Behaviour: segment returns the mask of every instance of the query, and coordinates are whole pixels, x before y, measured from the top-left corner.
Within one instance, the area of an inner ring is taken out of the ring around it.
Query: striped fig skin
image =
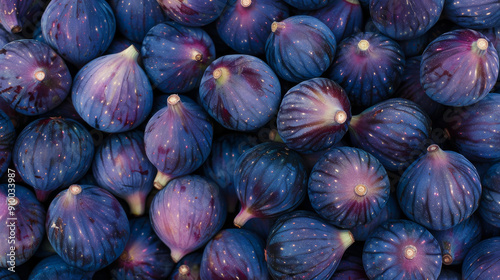
[[[16,133],[15,128],[11,120],[4,111],[0,109],[0,177],[6,172],[11,161],[12,155],[12,151],[16,138]]]
[[[333,1],[331,0],[282,0],[293,7],[298,9],[301,10],[314,10],[322,8],[326,6]]]
[[[470,0],[466,1],[452,0],[450,1],[446,0],[444,6],[443,15],[449,20],[465,28],[478,29],[482,29],[496,27],[500,26],[500,2],[493,0]]]
[[[266,41],[271,31],[271,24],[275,21],[281,21],[289,17],[289,8],[284,2],[271,0],[238,0],[234,1],[229,1],[225,9],[217,20],[216,29],[218,34],[223,41],[234,50],[239,53],[253,55],[260,55],[265,53],[265,47]]]
[[[173,178],[189,174],[199,168],[208,157],[210,153],[213,139],[213,126],[207,113],[196,103],[190,99],[184,96],[174,95],[169,96],[168,102],[168,106],[158,111],[148,122],[145,131],[145,148],[148,159],[155,165],[158,170],[157,176],[154,184],[156,188],[161,189]]]
[[[110,0],[108,2],[113,11],[116,18],[116,29],[126,38],[134,42],[142,42],[148,31],[157,24],[167,21],[168,17],[164,13],[157,0],[144,0],[140,1],[130,0]]]
[[[482,193],[481,202],[478,211],[481,216],[487,223],[499,228],[500,228],[500,204],[498,203],[500,200],[500,163],[497,163],[488,169],[488,170],[482,179]]]
[[[308,193],[311,204],[316,212],[329,222],[338,227],[347,228],[366,224],[375,218],[382,210],[389,198],[390,188],[390,183],[385,169],[375,157],[360,149],[348,147],[341,147],[330,150],[320,158],[314,167],[310,175],[308,185]]]
[[[72,101],[79,115],[92,127],[105,132],[114,133],[123,132],[134,129],[147,118],[152,108],[153,98],[153,91],[146,74],[139,65],[137,61],[139,54],[133,45],[119,53],[99,57],[86,65],[77,73],[72,90]]]
[[[61,191],[49,205],[45,226],[49,242],[60,257],[68,264],[86,271],[96,271],[107,266],[117,259],[123,251],[129,238],[130,232],[129,222],[125,212],[116,198],[107,191],[99,187],[91,185],[71,185],[68,189]]]
[[[247,221],[254,217],[265,218],[275,218],[296,208],[304,199],[307,193],[307,173],[301,159],[300,155],[286,147],[283,143],[271,142],[267,142],[258,145],[247,151],[240,157],[236,163],[234,171],[234,180],[238,197],[241,204],[241,210],[234,220],[235,225],[239,227],[243,226]]]
[[[79,268],[72,266],[68,264],[58,255],[53,255],[45,258],[36,265],[31,272],[29,276],[29,280],[38,280],[53,279],[57,280],[61,279],[84,280],[91,280],[95,272],[94,271],[88,272],[84,271]]]
[[[212,0],[208,1],[204,0],[192,0],[188,1],[180,0],[158,0],[158,2],[169,18],[185,26],[203,26],[215,21],[220,15],[224,9],[227,3],[227,0]]]
[[[452,151],[443,151],[437,145],[433,144],[427,148],[427,152],[409,166],[401,177],[396,190],[401,209],[408,218],[432,230],[446,230],[458,224],[468,218],[478,208],[481,195],[481,188],[480,179],[476,169],[473,164],[460,154]]]
[[[202,247],[221,229],[224,224],[226,216],[226,209],[223,198],[218,186],[214,183],[198,175],[189,175],[174,179],[168,183],[166,187],[156,194],[150,208],[150,217],[153,228],[160,239],[170,248],[172,260],[177,263],[184,256]]]
[[[0,2],[0,25],[6,30],[13,34],[21,33],[26,25],[32,25],[37,19],[35,18],[41,14],[45,5],[45,1],[33,0],[4,0]]]
[[[52,0],[48,5],[43,14],[41,21],[42,34],[47,43],[66,60],[78,67],[82,67],[87,63],[104,53],[111,43],[115,34],[116,28],[116,21],[112,10],[108,3],[104,0],[88,0],[84,1],[76,0]]]
[[[174,267],[174,264],[170,257],[170,251],[166,245],[162,243],[153,230],[152,226],[148,217],[142,217],[129,220],[130,228],[130,236],[126,246],[119,258],[114,263],[109,266],[110,273],[114,279],[130,280],[137,279],[138,275],[144,278],[155,280],[166,279]]]
[[[365,271],[369,279],[417,280],[422,279],[435,279],[439,276],[442,264],[441,253],[441,249],[437,241],[430,232],[420,225],[414,222],[406,220],[394,220],[385,223],[377,228],[370,236],[364,245],[362,258]]]
[[[271,120],[276,114],[278,110],[281,98],[281,87],[278,78],[271,68],[262,60],[253,56],[247,55],[226,55],[212,62],[205,71],[201,80],[199,95],[201,103],[207,112],[224,127],[232,130],[241,131],[254,131],[262,127]],[[247,105],[252,103],[252,107]]]
[[[445,0],[411,0],[407,1],[387,0],[371,0],[369,8],[370,14],[373,21],[379,30],[384,34],[394,39],[401,40],[406,40],[413,39],[422,35],[430,29],[438,20],[443,10]]]
[[[200,273],[201,278],[206,280],[228,279],[268,280],[268,272],[264,255],[265,247],[265,242],[256,234],[244,229],[225,229],[220,232],[211,239],[207,244],[204,250],[201,264]]]
[[[212,39],[207,32],[200,28],[184,26],[178,23],[172,22],[166,22],[154,26],[147,34],[143,42],[141,53],[146,72],[151,80],[153,85],[161,91],[167,93],[184,93],[194,89],[199,86],[205,69],[214,61],[216,54],[214,43]]]
[[[90,167],[94,154],[94,146],[91,135],[82,125],[71,119],[55,118],[43,118],[34,121],[27,125],[21,132],[16,140],[13,150],[13,162],[19,174],[24,181],[35,189],[37,197],[40,201],[44,201],[51,192],[60,187],[66,187],[82,178]]]
[[[200,275],[200,269],[203,255],[203,251],[197,251],[187,255],[180,260],[175,268],[167,280],[201,280]]]
[[[480,219],[475,215],[473,215],[460,223],[447,230],[441,231],[430,231],[440,244],[442,251],[442,259],[444,265],[458,265],[462,263],[466,255],[471,248],[481,241],[482,237],[482,228]]]
[[[338,83],[346,92],[353,106],[367,107],[378,103],[391,97],[399,84],[402,77],[405,65],[405,57],[400,45],[393,40],[381,34],[369,32],[359,32],[345,39],[339,43],[337,53],[334,61],[331,67],[327,72],[327,76]]]
[[[349,132],[353,146],[364,150],[375,156],[384,166],[389,171],[398,171],[403,172],[408,165],[420,155],[425,148],[426,143],[429,137],[431,129],[431,123],[430,119],[427,115],[418,105],[411,101],[400,98],[394,98],[379,103],[352,117],[349,127]]]
[[[135,130],[128,132],[110,135],[97,149],[95,153],[92,169],[93,174],[99,186],[107,190],[116,196],[126,200],[133,215],[139,216],[144,213],[146,197],[153,187],[153,183],[156,173],[156,169],[146,156],[144,145],[144,133],[140,131]]]
[[[462,265],[462,279],[472,280],[493,279],[497,278],[500,273],[500,237],[493,237],[484,240],[472,247],[465,259]]]
[[[355,241],[348,230],[340,230],[325,221],[312,212],[304,211],[295,211],[284,215],[279,218],[273,228],[267,240],[266,250],[268,269],[273,279],[329,279],[335,271],[345,251]]]
[[[309,80],[302,82],[289,90],[285,95],[280,105],[277,120],[277,126],[279,135],[286,145],[292,149],[301,152],[314,152],[326,149],[338,143],[348,130],[348,125],[351,119],[351,108],[349,100],[344,90],[338,84],[331,80],[326,78],[314,78]]]
[[[63,59],[53,50],[46,44],[30,39],[25,39],[12,42],[8,44],[1,50],[0,63],[3,66],[0,71],[0,95],[11,107],[20,113],[28,115],[39,115],[45,113],[61,104],[70,92],[72,81],[71,75]]]
[[[23,264],[33,256],[42,242],[45,234],[45,220],[46,212],[42,204],[38,201],[33,193],[28,189],[16,183],[0,184],[0,219],[2,222],[0,229],[0,238],[5,241],[0,245],[0,267],[7,268],[19,266]],[[15,247],[13,258],[10,256],[12,251],[11,247]],[[14,265],[10,262],[14,259]],[[15,232],[13,237],[11,231]]]
[[[499,75],[499,62],[498,53],[487,37],[477,31],[469,29],[459,29],[443,34],[430,43],[423,52],[420,71],[420,81],[423,88],[428,96],[435,101],[448,106],[467,106],[476,103],[485,97],[493,87]]]
[[[446,124],[446,129],[449,134],[451,142],[455,145],[457,151],[472,161],[485,162],[492,162],[500,160],[500,135],[498,132],[500,129],[500,124],[498,120],[500,119],[500,93],[489,93],[484,99],[472,105],[456,109],[449,114],[443,116],[443,119]]]
[[[334,59],[337,45],[333,32],[323,23],[318,19],[311,16],[299,15],[287,18],[279,22],[274,21],[270,29],[273,31],[269,36],[267,40],[265,49],[267,62],[277,75],[286,80],[292,82],[299,82],[321,76],[328,68]]]

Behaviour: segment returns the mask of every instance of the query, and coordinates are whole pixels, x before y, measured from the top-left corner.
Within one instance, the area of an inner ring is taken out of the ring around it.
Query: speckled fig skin
[[[91,280],[95,272],[93,271],[88,272],[74,266],[68,264],[58,255],[53,255],[43,259],[34,267],[29,276],[29,280],[44,280],[48,279],[61,280],[65,279],[80,280]]]
[[[197,251],[189,254],[182,258],[177,264],[177,265],[167,280],[201,280],[200,275],[200,268],[202,260],[203,254],[203,250]]]
[[[373,232],[365,243],[362,256],[364,268],[369,279],[386,279],[403,280],[436,279],[439,275],[442,266],[441,249],[437,241],[427,229],[420,225],[414,222],[406,220],[392,220],[381,225]]]
[[[32,0],[10,0],[6,1],[0,1],[0,23],[3,28],[12,34],[17,34],[22,32],[25,25],[32,24],[36,19],[36,17],[40,15],[43,10],[45,3],[44,1]]]
[[[153,228],[160,239],[170,248],[173,261],[177,263],[184,256],[202,247],[221,229],[224,224],[227,212],[224,200],[219,188],[215,183],[197,175],[188,175],[174,179],[167,184],[167,186],[158,192],[153,199],[150,209],[150,217]]]
[[[443,16],[449,20],[465,28],[478,29],[482,29],[496,27],[500,26],[500,4],[498,1],[478,0],[470,0],[466,1],[445,1]]]
[[[500,229],[500,206],[498,202],[500,199],[500,163],[497,163],[489,168],[485,175],[482,178],[482,195],[478,211],[481,216],[487,223],[492,225]]]
[[[84,1],[76,0],[51,0],[43,14],[41,21],[41,27],[44,38],[48,44],[66,60],[78,67],[81,67],[90,61],[104,53],[111,43],[115,34],[116,28],[116,21],[112,10],[108,3],[104,0],[88,0]]]
[[[442,251],[442,259],[444,265],[458,265],[462,263],[469,250],[475,245],[481,241],[482,237],[482,227],[480,219],[475,215],[473,215],[460,223],[447,230],[439,231],[430,231],[440,244]]]
[[[323,23],[318,19],[311,16],[303,15],[299,15],[290,17],[280,22],[275,21],[271,26],[272,33],[268,37],[265,48],[267,62],[277,75],[286,80],[292,82],[299,82],[321,76],[328,68],[334,60],[337,44],[337,42],[332,31]]]
[[[16,138],[16,132],[13,124],[11,120],[4,111],[0,110],[0,177],[6,172],[11,162],[12,155],[12,151]]]
[[[271,68],[263,61],[256,57],[248,55],[226,55],[216,60],[210,64],[204,73],[200,83],[199,94],[200,100],[202,105],[208,113],[224,127],[232,130],[241,131],[254,131],[262,127],[271,120],[277,113],[281,99],[281,87],[278,78]],[[252,107],[247,105],[252,103]]]
[[[326,149],[336,144],[340,141],[347,131],[351,116],[351,108],[349,100],[344,90],[338,84],[331,80],[326,78],[315,78],[302,82],[289,90],[285,95],[280,105],[277,120],[277,126],[279,135],[285,144],[292,149],[297,151],[306,153],[315,152]]]
[[[147,34],[143,42],[141,53],[144,64],[144,67],[154,86],[164,93],[185,93],[198,87],[202,78],[204,71],[216,57],[216,52],[213,40],[206,31],[200,28],[183,26],[182,24],[171,22],[165,22],[154,26]]]
[[[189,174],[199,168],[208,157],[210,153],[213,137],[213,126],[207,113],[196,103],[187,97],[174,94],[168,97],[168,105],[154,114],[148,122],[145,131],[145,148],[148,159],[155,165],[158,170],[154,185],[158,189],[162,188],[173,178]]]
[[[215,21],[220,15],[224,9],[227,3],[227,0],[212,0],[208,1],[204,0],[192,0],[188,1],[180,0],[158,0],[158,2],[169,18],[185,26],[203,26]]]
[[[255,217],[264,218],[275,218],[298,207],[305,197],[307,193],[307,172],[300,156],[295,152],[286,147],[283,143],[271,142],[266,142],[256,146],[244,153],[238,160],[235,166],[234,173],[234,182],[236,186],[237,195],[241,205],[241,210],[235,218],[233,223],[240,228],[249,220]]]
[[[216,29],[220,37],[226,44],[239,53],[243,54],[256,55],[264,54],[266,41],[271,31],[271,24],[275,21],[281,21],[289,16],[289,8],[284,2],[272,0],[238,0],[234,1],[229,1],[225,9],[217,20]]]
[[[156,173],[156,169],[146,156],[144,145],[144,132],[135,130],[128,132],[110,135],[96,150],[93,162],[92,171],[95,178],[99,186],[109,191],[114,195],[127,201],[132,215],[140,216],[144,213],[146,198],[153,187],[153,183]]]
[[[327,72],[327,76],[338,83],[344,88],[353,106],[357,106],[365,108],[376,104],[391,97],[399,84],[402,77],[405,65],[405,57],[400,45],[393,40],[379,33],[365,32],[359,32],[345,39],[338,44],[338,49],[333,64]]]
[[[72,90],[72,101],[79,115],[92,127],[105,132],[114,133],[123,132],[134,129],[147,118],[151,110],[153,101],[153,91],[146,74],[137,62],[139,54],[133,45],[118,54],[102,56],[85,65],[76,75]]]
[[[130,236],[126,246],[119,258],[109,266],[110,273],[114,279],[130,280],[137,279],[138,275],[144,278],[155,280],[165,279],[171,272],[175,265],[170,256],[170,250],[158,237],[154,232],[148,217],[141,217],[130,220]]]
[[[36,198],[34,194],[28,189],[16,183],[0,184],[0,220],[2,221],[0,229],[0,238],[5,241],[0,247],[0,253],[2,256],[0,259],[0,267],[7,268],[14,266],[10,262],[11,247],[15,247],[14,254],[15,263],[14,267],[22,265],[30,259],[35,253],[43,240],[45,232],[45,220],[46,212],[42,204]],[[10,239],[11,231],[15,231],[15,239]]]
[[[97,186],[89,185],[71,185],[68,189],[61,191],[49,205],[45,226],[49,241],[59,256],[67,263],[86,271],[96,271],[107,266],[117,259],[124,249],[129,238],[130,232],[129,222],[125,212],[116,198],[107,191]]]
[[[458,107],[471,105],[478,102],[488,94],[497,80],[499,73],[499,59],[496,50],[487,37],[477,31],[469,29],[459,29],[443,34],[430,43],[423,52],[420,71],[420,81],[423,88],[428,96],[435,101],[445,105]]]
[[[378,215],[386,204],[390,193],[390,183],[385,169],[379,161],[372,155],[360,149],[348,147],[340,147],[328,151],[317,162],[310,175],[308,185],[308,193],[311,204],[317,213],[332,224],[339,227],[348,228],[368,223]]]
[[[13,162],[19,174],[24,181],[35,189],[37,197],[40,201],[46,200],[51,192],[60,187],[66,187],[82,178],[90,167],[94,154],[94,145],[91,134],[80,124],[72,119],[54,118],[41,118],[30,123],[23,129],[17,138],[13,150]]]
[[[0,71],[0,96],[8,102],[13,109],[20,113],[28,115],[38,115],[45,113],[61,104],[68,95],[70,91],[72,82],[72,78],[68,69],[62,58],[46,44],[30,39],[25,39],[12,42],[6,45],[0,51],[0,63],[2,67]]]
[[[221,279],[221,273],[225,274],[223,278],[230,279],[267,280],[268,279],[268,272],[264,254],[265,250],[265,242],[256,234],[244,229],[237,229],[231,228],[223,230],[216,234],[212,240],[208,242],[204,250],[200,271],[201,278],[205,280],[214,280]]]
[[[280,217],[275,224],[267,240],[266,249],[266,256],[269,272],[274,279],[329,279],[335,271],[346,249],[353,244],[354,240],[351,233],[347,230],[340,230],[325,221],[314,213],[306,211],[294,211]]]
[[[473,280],[492,279],[497,278],[500,273],[500,237],[497,236],[483,240],[470,249],[462,265],[462,279]]]
[[[384,166],[389,171],[399,171],[402,173],[422,152],[426,148],[431,129],[431,120],[419,105],[409,100],[398,98],[394,98],[379,103],[352,117],[349,127],[349,133],[353,146],[364,150],[375,156]]]
[[[401,209],[408,218],[432,230],[446,230],[458,224],[468,218],[478,208],[481,195],[481,188],[480,179],[475,166],[462,155],[453,151],[443,151],[437,144],[432,144],[427,148],[427,152],[409,166],[401,177],[396,190]]]

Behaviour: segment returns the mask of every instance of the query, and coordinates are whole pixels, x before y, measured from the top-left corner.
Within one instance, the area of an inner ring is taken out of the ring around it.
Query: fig
[[[213,0],[209,1],[201,0],[192,0],[188,1],[180,0],[158,0],[158,2],[169,18],[185,26],[203,26],[215,21],[220,15],[224,9],[227,3],[227,0]]]
[[[472,247],[464,259],[462,266],[462,279],[472,280],[489,279],[498,278],[500,266],[500,237],[493,237],[484,240]]]
[[[444,5],[443,16],[456,24],[465,28],[482,29],[496,27],[500,26],[500,4],[498,1],[480,0],[456,1],[450,1],[446,0]]]
[[[29,280],[46,280],[50,279],[59,280],[69,279],[76,280],[91,280],[94,274],[94,271],[88,272],[81,269],[77,267],[72,266],[68,264],[58,255],[54,255],[43,259],[34,267],[29,276]]]

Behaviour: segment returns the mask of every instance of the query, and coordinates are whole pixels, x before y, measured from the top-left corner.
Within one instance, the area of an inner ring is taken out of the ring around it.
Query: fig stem
[[[175,105],[180,102],[180,98],[179,95],[175,94],[170,95],[167,99],[168,106],[169,105]]]
[[[442,258],[443,262],[443,264],[447,265],[451,265],[453,261],[453,257],[449,254],[444,254]]]
[[[252,2],[251,0],[241,0],[241,6],[244,7],[245,7],[245,8],[250,6]]]
[[[269,133],[269,140],[270,140],[274,142],[284,143],[283,139],[280,137],[279,133],[276,129],[272,129]]]
[[[163,189],[166,185],[171,179],[167,174],[163,173],[160,171],[158,171],[154,181],[154,187],[159,190]]]
[[[437,144],[433,144],[427,147],[427,149],[428,152],[435,152],[441,149],[440,148]]]
[[[358,48],[363,51],[369,50],[368,49],[370,45],[370,43],[366,40],[363,39],[358,42]]]
[[[44,80],[46,75],[44,71],[42,70],[38,71],[35,74],[35,76],[36,80],[40,81],[40,82]]]
[[[9,197],[8,200],[8,205],[11,206],[15,206],[19,205],[20,201],[18,197]]]
[[[345,123],[347,119],[347,115],[345,111],[341,110],[340,110],[335,113],[334,119],[337,124],[341,124]]]
[[[20,33],[22,31],[22,27],[18,25],[15,25],[17,26],[13,26],[11,29],[11,32],[14,33]]]
[[[181,265],[178,270],[179,274],[179,275],[183,276],[187,276],[190,272],[190,269],[188,265]]]
[[[69,187],[69,190],[72,195],[77,195],[81,193],[82,189],[80,185],[78,185],[74,184]]]
[[[478,48],[479,49],[485,51],[483,50],[487,50],[488,46],[488,41],[484,38],[479,38],[476,42],[476,44]]]
[[[129,206],[131,214],[135,216],[140,216],[144,214],[145,208],[145,203],[146,197],[143,193],[139,191],[140,192],[136,192],[129,196],[125,198],[126,201]]]
[[[127,49],[123,50],[120,54],[121,55],[131,59],[131,60],[136,61],[137,61],[138,55],[139,57],[139,53],[137,50],[134,45],[130,45]]]
[[[216,80],[220,78],[222,75],[222,71],[219,67],[217,70],[216,68],[213,72],[213,76],[215,80],[216,78]]]
[[[271,26],[271,30],[273,33],[277,31],[279,29],[283,29],[285,28],[285,24],[281,22],[275,22],[277,21],[273,22]]]
[[[173,248],[175,249],[171,249],[171,256],[174,262],[177,263],[186,255],[186,253],[177,249]]]
[[[355,241],[353,234],[348,230],[342,230],[340,234],[340,239],[344,248],[345,249],[346,249],[354,243]]]
[[[238,214],[234,219],[234,225],[239,228],[243,227],[246,222],[251,219],[254,218],[254,215],[249,212],[247,208],[242,208],[240,212]]]
[[[353,4],[358,5],[360,4],[359,0],[346,0],[346,2]]]
[[[409,245],[404,248],[404,257],[409,260],[410,260],[414,259],[417,253],[417,249],[416,247],[412,245]]]
[[[356,195],[360,196],[361,197],[362,197],[366,195],[368,190],[366,186],[362,184],[358,184],[355,188],[354,190]]]

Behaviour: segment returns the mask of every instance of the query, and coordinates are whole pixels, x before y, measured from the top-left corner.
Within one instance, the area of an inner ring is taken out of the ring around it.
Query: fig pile
[[[452,279],[485,280],[500,278],[500,0],[19,0],[0,0],[0,279],[71,279],[94,280],[171,279],[175,280],[360,279]]]

